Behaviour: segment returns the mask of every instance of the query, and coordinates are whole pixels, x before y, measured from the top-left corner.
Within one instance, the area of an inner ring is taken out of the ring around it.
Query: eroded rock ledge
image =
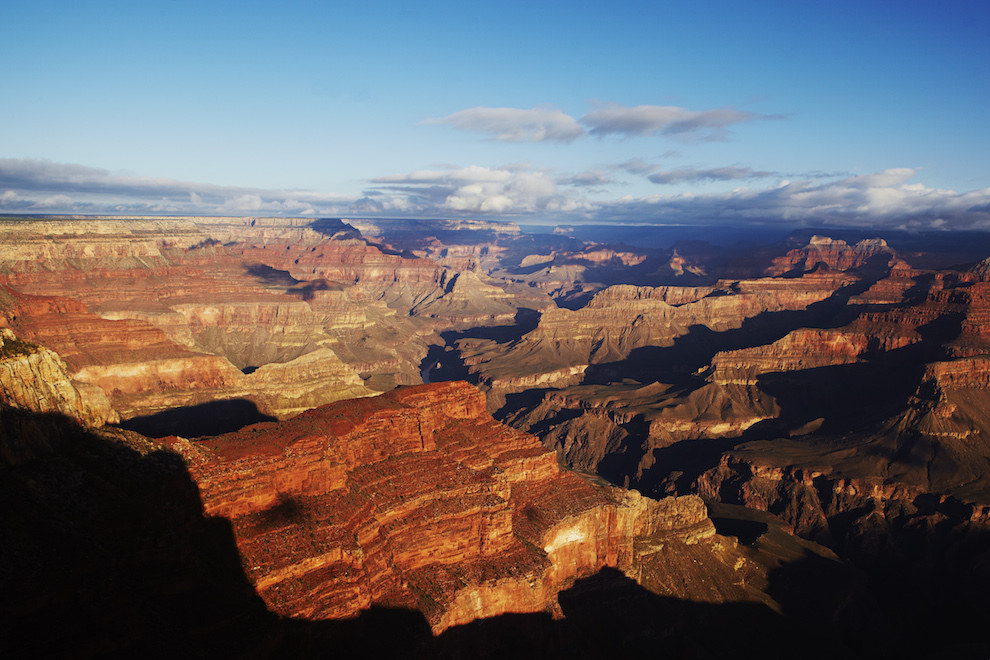
[[[538,439],[494,421],[487,413],[484,394],[464,382],[450,382],[399,389],[381,396],[327,405],[282,422],[260,424],[198,443],[175,437],[168,443],[182,455],[199,487],[207,514],[230,518],[246,572],[271,610],[285,615],[315,619],[349,616],[373,604],[407,607],[423,612],[435,632],[482,617],[511,612],[559,612],[555,595],[578,578],[612,566],[635,578],[644,559],[661,551],[666,543],[690,544],[716,535],[702,500],[693,496],[653,500],[559,468],[554,454],[543,449]]]

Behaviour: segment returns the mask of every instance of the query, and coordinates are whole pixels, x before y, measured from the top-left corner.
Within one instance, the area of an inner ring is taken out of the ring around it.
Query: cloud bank
[[[377,176],[359,197],[309,191],[255,189],[115,175],[97,168],[29,159],[0,159],[0,213],[188,214],[221,215],[461,217],[480,216],[538,222],[596,222],[704,224],[789,224],[795,226],[852,226],[990,230],[990,188],[961,193],[916,182],[914,169],[898,168],[826,181],[812,177],[767,187],[742,187],[727,192],[662,194],[601,199],[613,183],[606,173],[593,170],[565,176],[530,166],[514,165],[498,167],[467,166]],[[653,172],[662,180],[749,180],[771,174],[741,167],[698,170],[687,168]],[[646,163],[629,160],[625,169],[645,171]]]
[[[260,213],[304,215],[339,213],[355,197],[298,190],[275,190],[215,185],[156,178],[115,175],[103,169],[74,164],[56,163],[48,160],[0,158],[0,213],[133,213],[194,214],[204,212],[221,213]]]
[[[990,188],[961,193],[910,182],[917,172],[908,168],[895,168],[868,175],[858,175],[824,183],[808,180],[782,183],[775,187],[760,189],[743,188],[724,193],[660,195],[637,198],[622,198],[603,205],[598,210],[598,217],[604,220],[631,222],[741,223],[854,226],[929,229],[990,229],[990,214],[986,205],[990,200]]]

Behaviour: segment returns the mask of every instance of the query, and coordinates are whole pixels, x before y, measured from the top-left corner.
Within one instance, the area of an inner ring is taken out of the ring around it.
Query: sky
[[[990,2],[944,0],[610,2],[236,2],[37,2],[7,4],[0,32],[0,213],[176,214],[509,219],[521,223],[735,224],[990,229]]]

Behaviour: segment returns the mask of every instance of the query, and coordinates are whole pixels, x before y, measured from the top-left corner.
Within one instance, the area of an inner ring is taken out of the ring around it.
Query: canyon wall
[[[644,552],[668,537],[690,543],[713,538],[714,529],[699,498],[689,497],[655,501],[559,469],[555,456],[534,438],[493,421],[486,411],[484,395],[469,384],[453,382],[394,390],[384,395],[314,409],[283,422],[258,424],[235,433],[193,443],[178,438],[168,444],[182,455],[199,487],[207,514],[230,519],[247,574],[271,609],[285,615],[315,619],[351,616],[373,604],[421,610],[435,631],[506,612],[555,611],[556,594],[575,579],[611,565],[635,576]]]
[[[93,219],[9,220],[0,222],[1,325],[12,328],[19,337],[53,351],[64,361],[68,377],[85,388],[98,387],[124,420],[220,401],[249,401],[258,415],[283,418],[313,406],[421,381],[420,365],[439,332],[452,327],[512,324],[520,308],[535,309],[551,304],[545,294],[494,280],[472,270],[457,271],[426,258],[400,255],[363,239],[359,231],[339,221],[262,218]]]

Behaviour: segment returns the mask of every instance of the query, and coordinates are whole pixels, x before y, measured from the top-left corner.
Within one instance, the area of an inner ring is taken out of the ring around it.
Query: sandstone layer
[[[484,395],[470,385],[455,382],[397,390],[381,396],[314,409],[284,422],[255,425],[233,434],[193,443],[176,439],[170,445],[183,456],[200,489],[207,514],[230,518],[247,574],[274,612],[313,619],[349,616],[373,604],[409,607],[423,612],[436,632],[471,620],[511,612],[555,611],[556,594],[575,578],[611,565],[633,575],[667,538],[689,543],[711,538],[715,532],[700,500],[689,497],[655,501],[558,469],[555,455],[543,449],[537,439],[495,422],[486,412]]]
[[[826,236],[814,235],[805,247],[792,249],[785,255],[774,260],[772,265],[766,270],[768,275],[783,275],[787,273],[809,271],[822,264],[833,270],[845,271],[852,270],[874,270],[885,271],[898,256],[882,238],[866,239],[851,245],[842,240],[833,239]]]
[[[59,413],[72,418],[87,426],[101,426],[108,422],[120,421],[117,412],[111,408],[109,401],[103,391],[86,383],[70,379],[66,365],[57,354],[52,351],[20,340],[8,328],[0,328],[0,405],[38,413]]]

